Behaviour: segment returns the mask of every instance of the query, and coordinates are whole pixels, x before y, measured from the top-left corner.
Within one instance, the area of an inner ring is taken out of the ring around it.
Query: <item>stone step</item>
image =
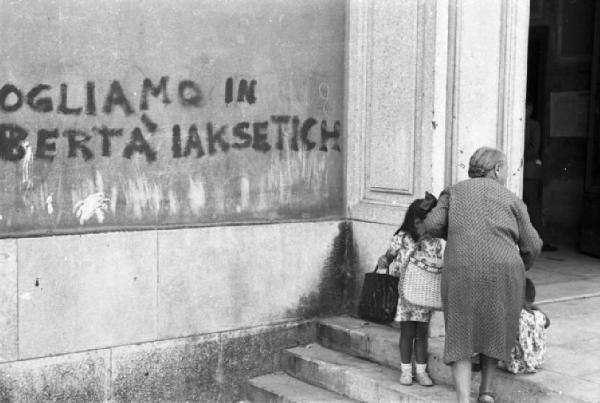
[[[400,368],[400,358],[398,346],[399,336],[399,330],[386,325],[381,325],[350,317],[334,317],[317,320],[317,341],[323,346],[333,350],[365,359],[394,368]],[[595,395],[594,391],[590,390],[590,384],[574,377],[567,378],[564,374],[552,371],[546,371],[542,369],[534,374],[515,375],[499,370],[495,383],[496,395],[499,401],[517,402],[593,402],[588,398]],[[429,341],[429,359],[428,363],[429,373],[435,382],[447,385],[453,385],[450,366],[443,364],[444,337],[431,337]],[[477,392],[481,375],[474,373],[472,385],[473,394]]]
[[[305,383],[282,372],[279,372],[250,379],[246,387],[246,396],[249,401],[259,403],[320,403],[324,402],[351,403],[356,403],[357,401],[324,389]]]
[[[399,384],[400,371],[342,353],[328,349],[318,344],[311,344],[283,351],[281,366],[290,375],[303,381],[353,399],[365,402],[449,402],[455,400],[455,393],[451,388],[445,385],[436,385],[432,387],[423,387],[417,384],[406,386]]]

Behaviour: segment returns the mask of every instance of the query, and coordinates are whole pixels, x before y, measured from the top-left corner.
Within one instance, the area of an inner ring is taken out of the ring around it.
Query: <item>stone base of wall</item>
[[[295,321],[226,332],[137,344],[43,358],[17,361],[0,364],[0,401],[217,401],[228,402],[242,399],[243,387],[248,378],[279,370],[279,354],[283,349],[316,341],[315,324],[311,321]]]

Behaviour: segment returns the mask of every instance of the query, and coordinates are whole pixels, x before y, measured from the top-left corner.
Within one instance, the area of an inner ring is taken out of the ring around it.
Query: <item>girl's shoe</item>
[[[480,393],[478,397],[478,403],[495,403],[495,399],[494,395],[490,392],[482,392],[484,393]]]
[[[413,381],[413,377],[411,372],[406,371],[401,373],[400,380],[399,379],[400,384],[405,385],[412,385]]]
[[[417,372],[416,375],[416,379],[418,384],[422,386],[433,386],[433,382],[427,372]]]

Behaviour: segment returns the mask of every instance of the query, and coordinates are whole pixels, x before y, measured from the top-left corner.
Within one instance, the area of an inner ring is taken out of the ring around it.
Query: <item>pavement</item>
[[[398,346],[398,330],[388,325],[382,325],[347,316],[317,319],[316,343],[284,350],[281,359],[283,372],[256,377],[249,381],[248,394],[251,401],[294,402],[393,402],[455,402],[451,369],[442,362],[444,344],[443,319],[437,314],[430,325],[434,332],[429,341],[429,372],[436,383],[430,389],[418,385],[406,386],[398,384],[400,361]],[[494,382],[497,402],[552,403],[600,403],[600,259],[580,254],[573,250],[562,248],[558,251],[543,253],[528,274],[536,284],[538,305],[552,320],[548,330],[546,363],[535,373],[515,375],[500,370]],[[473,374],[472,402],[476,399],[480,374]]]
[[[537,296],[536,303],[541,304],[600,296],[600,258],[579,253],[575,250],[561,247],[557,252],[543,252],[527,275],[532,279],[536,287]]]
[[[579,253],[575,250],[561,248],[555,252],[543,252],[527,275],[535,282],[537,295],[536,303],[551,318],[551,324],[547,334],[547,353],[546,362],[536,374],[524,375],[528,380],[542,384],[552,383],[553,387],[575,395],[585,401],[600,402],[600,259]]]

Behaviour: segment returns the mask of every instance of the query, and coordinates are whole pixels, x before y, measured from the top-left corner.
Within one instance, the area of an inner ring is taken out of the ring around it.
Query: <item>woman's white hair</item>
[[[485,177],[493,170],[494,170],[497,164],[503,165],[506,161],[506,157],[504,153],[497,149],[489,147],[482,147],[477,150],[474,153],[470,158],[468,174],[470,178]]]

